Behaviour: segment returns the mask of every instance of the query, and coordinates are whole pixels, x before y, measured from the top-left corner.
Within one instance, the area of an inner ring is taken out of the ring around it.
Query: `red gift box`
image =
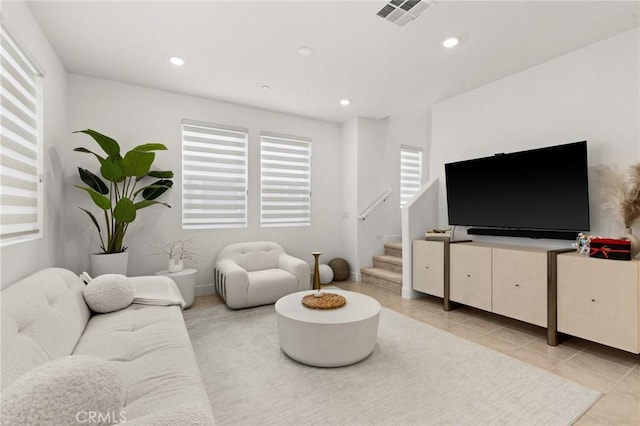
[[[590,242],[590,249],[589,256],[597,258],[620,260],[631,260],[631,244],[629,240],[624,239],[602,238],[592,238]]]

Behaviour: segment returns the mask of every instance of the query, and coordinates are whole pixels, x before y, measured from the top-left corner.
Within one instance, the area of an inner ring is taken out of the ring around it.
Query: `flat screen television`
[[[468,233],[573,239],[578,231],[586,231],[590,229],[588,183],[587,142],[583,141],[566,144],[449,163],[445,164],[446,187],[449,225],[492,227],[487,229],[469,229]],[[508,230],[534,231],[521,233],[509,233]],[[547,233],[535,231],[552,231]]]

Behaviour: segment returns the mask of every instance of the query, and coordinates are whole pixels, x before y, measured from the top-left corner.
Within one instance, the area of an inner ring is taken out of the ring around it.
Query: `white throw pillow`
[[[111,424],[123,421],[126,417],[124,410],[125,392],[122,380],[115,366],[107,361],[92,356],[80,355],[71,355],[47,363],[24,374],[2,392],[2,424],[23,425],[29,424],[74,425],[86,423],[91,416],[92,424]]]
[[[105,274],[95,278],[88,283],[83,292],[84,298],[87,304],[92,311],[99,313],[106,313],[116,311],[124,308],[128,306],[133,302],[134,296],[134,287],[128,277],[118,274]]]

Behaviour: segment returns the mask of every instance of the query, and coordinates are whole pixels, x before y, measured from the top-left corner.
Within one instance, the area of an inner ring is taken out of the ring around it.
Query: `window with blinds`
[[[421,148],[402,145],[400,153],[400,207],[404,206],[414,195],[421,188],[422,178],[422,150]]]
[[[303,138],[284,136],[270,133],[262,132],[260,137],[261,185],[261,227],[309,226],[311,222],[311,141]]]
[[[213,228],[238,228],[247,227],[247,157],[248,133],[246,129],[183,120],[182,125],[182,210],[182,229]]]
[[[0,48],[0,104],[0,244],[4,245],[39,238],[43,235],[43,221],[42,146],[42,75],[2,26]]]

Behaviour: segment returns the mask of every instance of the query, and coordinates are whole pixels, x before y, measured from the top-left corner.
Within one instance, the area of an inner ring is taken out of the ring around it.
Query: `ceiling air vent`
[[[430,6],[428,2],[421,0],[392,0],[382,8],[376,15],[382,18],[398,25],[403,26],[415,19],[425,10]]]

